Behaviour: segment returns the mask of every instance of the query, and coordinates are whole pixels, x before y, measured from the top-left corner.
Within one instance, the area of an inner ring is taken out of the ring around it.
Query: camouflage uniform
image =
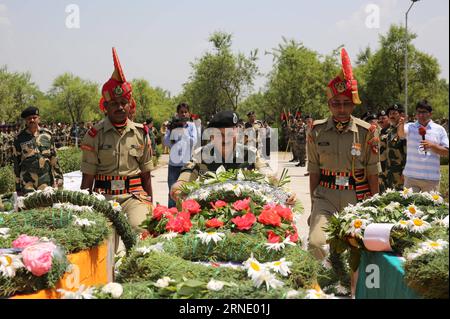
[[[14,171],[16,178],[16,190],[25,193],[31,192],[38,189],[43,189],[48,186],[52,187],[56,185],[62,188],[63,180],[63,175],[57,159],[56,149],[52,135],[50,131],[40,127],[34,136],[26,129],[21,132],[15,140],[13,145],[14,167]]]
[[[295,148],[297,152],[297,157],[300,165],[303,166],[305,165],[306,157],[306,126],[303,124],[297,126],[297,129],[294,136],[294,142]]]
[[[382,193],[388,188],[386,165],[387,167],[387,150],[386,152],[387,146],[388,128],[383,128],[380,133],[380,157],[381,171],[379,175],[380,193]]]
[[[386,136],[386,165],[385,169],[386,173],[386,188],[390,188],[399,190],[403,189],[403,178],[402,173],[404,168],[406,164],[406,140],[399,138],[397,131],[397,127],[392,126],[387,129]]]

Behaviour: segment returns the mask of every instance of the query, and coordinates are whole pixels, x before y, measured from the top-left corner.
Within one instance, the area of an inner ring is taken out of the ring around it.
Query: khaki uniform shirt
[[[235,151],[233,158],[233,163],[215,163],[217,162],[208,163],[201,155],[209,154],[213,160],[214,158],[213,154],[214,148],[212,144],[208,144],[195,150],[191,161],[189,162],[182,168],[178,181],[189,182],[195,181],[198,177],[203,175],[209,171],[215,172],[222,165],[226,170],[231,169],[248,169],[250,170],[255,169],[266,175],[273,175],[274,173],[267,162],[260,155],[256,148],[248,147],[246,145],[236,144]]]
[[[89,130],[86,134],[81,144],[83,152],[81,166],[81,171],[86,174],[93,175],[99,174],[109,176],[135,176],[149,171],[153,169],[150,140],[144,129],[142,124],[135,123],[130,120],[121,135],[107,117]]]
[[[332,117],[323,120],[315,121],[313,127],[308,135],[308,172],[320,175],[321,169],[339,172],[351,173],[353,156],[351,154],[352,144],[357,143],[361,144],[361,156],[355,156],[355,170],[364,169],[366,170],[367,175],[377,175],[381,171],[379,158],[378,131],[368,123],[352,116],[350,122],[345,130],[340,134],[334,124]]]

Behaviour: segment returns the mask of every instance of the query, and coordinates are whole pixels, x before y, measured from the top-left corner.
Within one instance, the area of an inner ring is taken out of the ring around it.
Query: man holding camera
[[[177,106],[177,114],[168,125],[166,133],[164,137],[164,145],[170,148],[168,175],[168,183],[169,191],[174,183],[176,182],[180,174],[182,167],[191,160],[192,155],[192,151],[197,142],[197,130],[194,124],[191,122],[189,106],[187,103],[182,103]],[[176,207],[176,203],[169,195],[168,206],[169,208]]]

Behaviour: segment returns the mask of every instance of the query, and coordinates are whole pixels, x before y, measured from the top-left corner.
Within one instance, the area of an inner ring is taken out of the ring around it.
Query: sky
[[[233,33],[233,51],[247,53],[257,48],[259,52],[258,66],[264,75],[271,71],[272,57],[263,53],[279,46],[284,37],[302,42],[306,46],[322,54],[328,54],[343,43],[354,60],[359,51],[369,46],[374,50],[378,48],[379,35],[386,33],[392,23],[405,24],[405,13],[411,4],[411,0],[345,0],[341,1],[321,0],[310,1],[302,0],[124,0],[0,0],[0,67],[5,64],[10,71],[31,72],[33,81],[44,91],[48,91],[55,77],[65,72],[70,72],[83,78],[102,84],[109,78],[113,70],[111,47],[116,47],[127,79],[144,78],[153,86],[157,86],[169,91],[173,95],[180,93],[192,70],[191,64],[211,48],[208,38],[215,30]],[[441,65],[441,77],[449,79],[449,0],[422,0],[415,3],[409,14],[408,29],[419,36],[414,42],[418,49],[436,57]],[[256,80],[255,90],[263,88],[266,81],[263,75]],[[75,5],[79,13],[77,20],[71,5]]]

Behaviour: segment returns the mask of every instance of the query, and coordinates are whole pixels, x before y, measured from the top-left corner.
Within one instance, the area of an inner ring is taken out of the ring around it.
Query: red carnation
[[[169,209],[165,206],[163,206],[158,204],[153,210],[152,217],[159,221],[167,211]]]
[[[192,200],[187,200],[182,203],[182,210],[185,211],[189,212],[191,214],[196,214],[200,212],[201,211],[201,207],[195,200],[191,199]]]
[[[239,216],[232,219],[231,220],[237,227],[240,230],[249,230],[256,221],[256,218],[254,214],[252,213],[248,213],[243,216]]]
[[[275,207],[275,210],[279,216],[286,220],[291,221],[293,220],[293,215],[291,209],[287,207],[284,207],[279,205]]]
[[[281,218],[277,213],[275,210],[270,209],[268,210],[263,210],[261,214],[259,215],[258,220],[261,223],[265,225],[272,225],[278,227],[281,225]]]
[[[281,238],[272,231],[269,231],[268,234],[268,242],[271,243],[279,243]]]
[[[192,224],[190,220],[190,216],[189,212],[181,212],[175,217],[169,218],[169,221],[166,226],[166,230],[175,232],[180,233],[189,232],[192,226]]]
[[[237,211],[248,211],[250,208],[250,198],[246,198],[248,199],[240,200],[236,201],[232,206]]]
[[[217,210],[218,209],[226,206],[228,204],[224,201],[220,200],[216,201],[215,203],[211,202],[210,205],[211,205],[213,209]]]
[[[290,241],[296,243],[298,240],[298,232],[296,226],[294,224],[290,225],[294,228],[295,233],[293,234],[288,230],[286,233],[286,237],[288,237]]]
[[[216,218],[214,218],[205,222],[205,224],[207,228],[219,228],[223,226],[224,224],[223,222]]]

